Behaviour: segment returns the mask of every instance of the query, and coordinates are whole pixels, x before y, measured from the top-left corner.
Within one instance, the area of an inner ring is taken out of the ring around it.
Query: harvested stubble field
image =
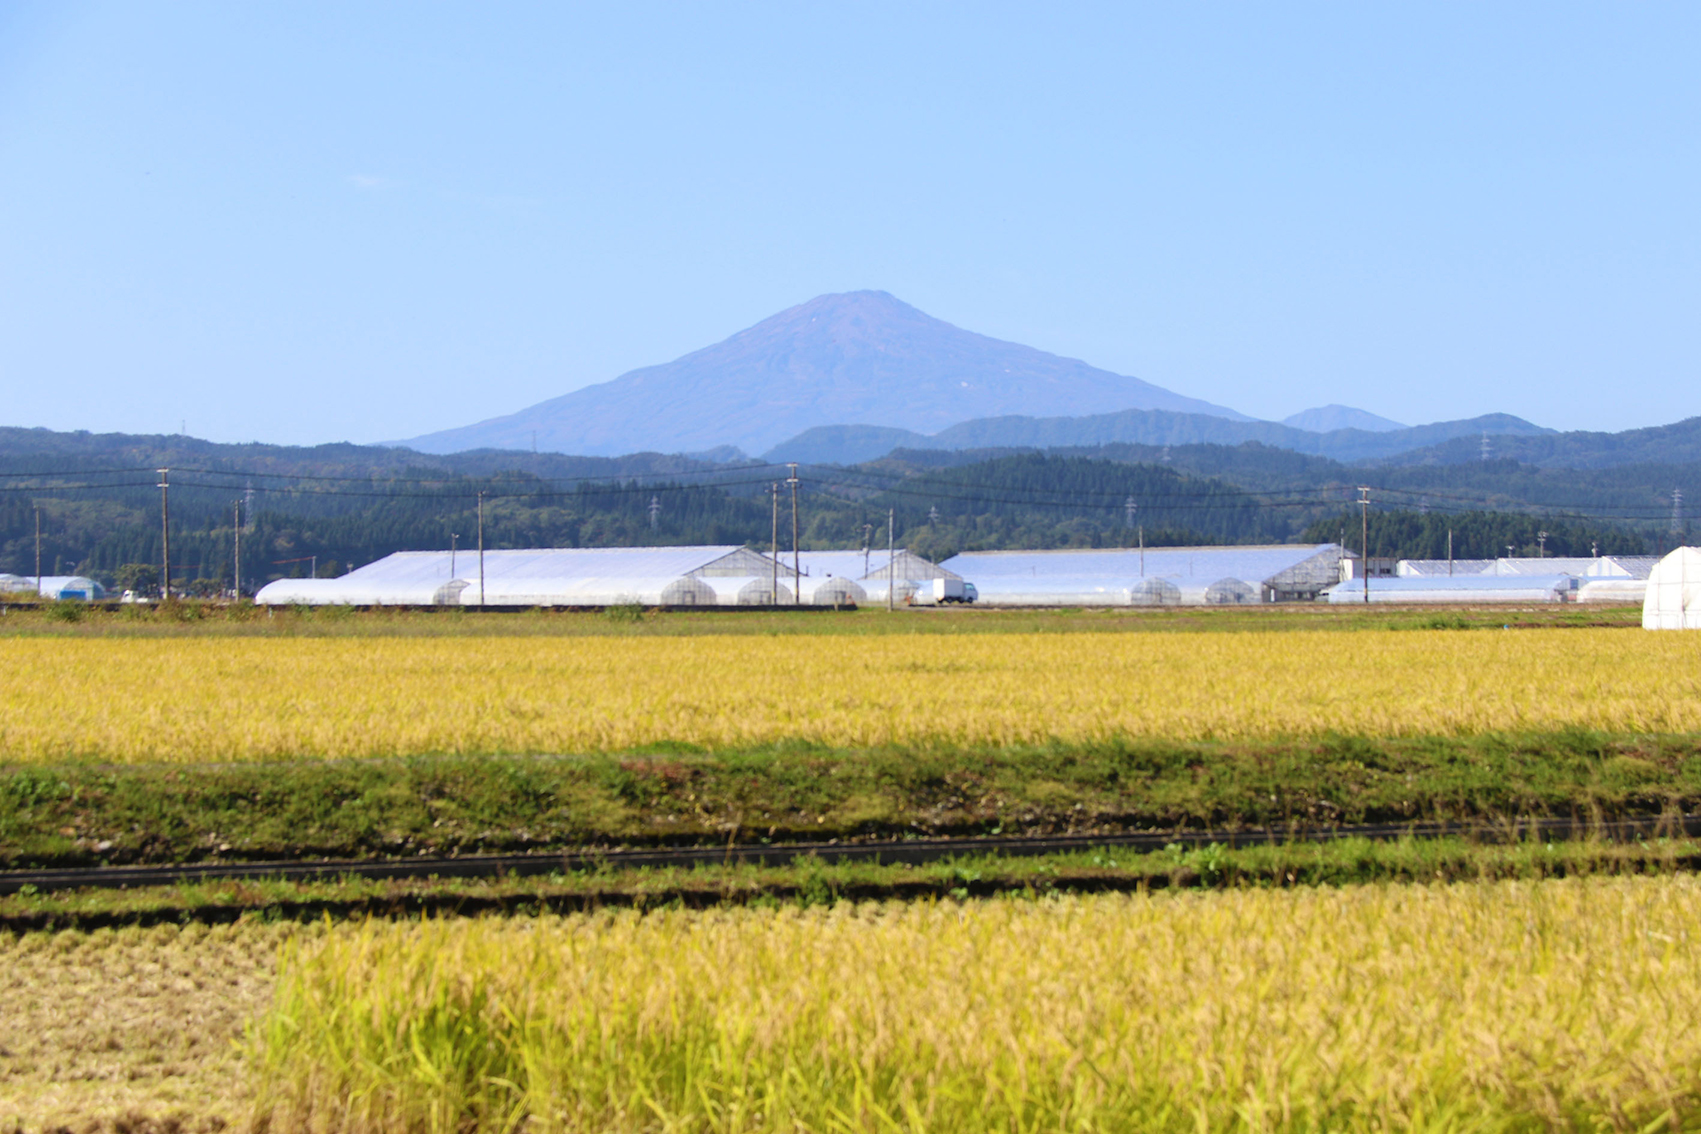
[[[750,635],[493,639],[375,638],[0,639],[0,664],[12,675],[0,704],[0,758],[7,762],[206,762],[313,758],[633,751],[652,746],[715,750],[794,742],[850,748],[884,746],[936,749],[1122,739],[1233,740],[1338,734],[1387,737],[1590,729],[1619,733],[1690,733],[1701,729],[1701,642],[1692,636],[1581,629],[1562,633],[1327,631],[1298,635],[1248,633],[938,635],[821,638]]]

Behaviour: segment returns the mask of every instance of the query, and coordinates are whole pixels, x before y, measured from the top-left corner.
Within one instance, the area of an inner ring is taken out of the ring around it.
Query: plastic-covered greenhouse
[[[1431,604],[1440,603],[1555,603],[1567,601],[1577,592],[1580,580],[1571,575],[1533,576],[1499,576],[1470,575],[1449,577],[1379,577],[1370,579],[1368,596],[1371,603]],[[1328,591],[1328,601],[1333,604],[1363,603],[1367,600],[1364,581],[1360,579],[1340,583]]]
[[[487,550],[481,559],[476,551],[400,552],[333,579],[283,579],[263,586],[255,601],[266,604],[303,604],[593,607],[634,603],[665,606],[710,606],[791,605],[798,596],[808,605],[847,606],[885,600],[888,589],[900,600],[931,601],[932,579],[957,577],[911,552],[842,551],[801,553],[802,577],[795,577],[791,555],[773,557],[747,548],[713,545],[689,547]]]
[[[1653,568],[1646,586],[1642,626],[1652,630],[1683,629],[1701,629],[1701,548],[1681,547],[1666,556]]]
[[[1336,544],[1120,549],[1073,549],[1046,551],[968,552],[946,560],[941,566],[974,583],[981,604],[1015,606],[1146,606],[1251,603],[1270,601],[1311,601],[1341,578],[1341,548]]]

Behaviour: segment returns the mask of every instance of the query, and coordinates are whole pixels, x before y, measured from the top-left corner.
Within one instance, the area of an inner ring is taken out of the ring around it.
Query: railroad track
[[[309,880],[327,878],[460,878],[537,875],[600,868],[688,867],[702,865],[784,865],[810,856],[824,861],[921,864],[966,855],[1031,856],[1106,848],[1152,851],[1175,845],[1194,848],[1215,843],[1229,848],[1359,838],[1382,841],[1412,838],[1470,837],[1483,842],[1552,841],[1591,838],[1619,841],[1657,837],[1701,837],[1701,814],[1591,823],[1569,818],[1534,818],[1498,823],[1384,823],[1315,828],[1294,827],[1223,830],[1198,829],[1084,836],[927,838],[882,841],[763,844],[733,843],[716,847],[637,849],[582,849],[514,854],[323,860],[277,860],[0,871],[0,894],[15,893],[27,886],[39,891],[79,888],[127,888],[234,879]]]

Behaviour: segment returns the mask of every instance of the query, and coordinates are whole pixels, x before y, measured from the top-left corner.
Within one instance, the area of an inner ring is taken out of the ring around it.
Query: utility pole
[[[799,479],[797,475],[798,464],[791,461],[788,465],[790,472],[787,483],[791,486],[792,547],[794,559],[794,606],[801,604],[801,578],[799,544],[798,491]]]
[[[872,535],[873,525],[866,523],[863,525],[864,531],[864,548],[865,564],[864,579],[867,578],[869,571],[870,549]]]
[[[888,612],[894,610],[895,572],[895,507],[889,510],[888,528],[889,544],[888,583]]]
[[[241,566],[240,538],[241,532],[241,509],[242,501],[240,497],[233,502],[233,597],[239,601],[241,594],[241,580],[240,576]]]
[[[1370,558],[1368,552],[1368,508],[1370,488],[1361,485],[1358,489],[1361,495],[1361,551],[1363,558],[1364,577],[1363,581],[1364,595],[1364,601],[1367,605],[1370,601],[1369,591],[1370,565]]]
[[[1682,512],[1683,494],[1682,489],[1675,486],[1671,493],[1672,511],[1670,525],[1670,530],[1674,538],[1674,547],[1680,543],[1683,529],[1683,516]]]
[[[1454,561],[1453,530],[1449,529],[1447,533],[1447,544],[1448,574],[1450,578],[1454,575]]]
[[[1549,534],[1545,531],[1538,531],[1538,558],[1545,558],[1545,542]]]
[[[481,490],[477,496],[478,550],[479,574],[479,605],[481,609],[485,604],[485,569],[484,552],[485,548],[484,531],[484,500],[485,492]]]
[[[1145,575],[1144,564],[1144,554],[1143,523],[1138,528],[1139,551],[1140,567],[1140,574],[1143,579]]]
[[[456,561],[458,537],[458,533],[451,533],[451,553],[450,578],[454,579],[456,570]]]
[[[162,524],[162,576],[161,589],[162,601],[170,601],[170,570],[168,487],[168,468],[159,468],[158,472],[160,479],[158,486],[161,492]]]
[[[657,520],[661,507],[659,496],[653,495],[647,507],[650,519],[650,526],[653,531],[657,525]]]
[[[774,481],[771,486],[771,552],[770,557],[772,566],[771,571],[772,576],[770,598],[770,607],[777,607],[778,599],[777,583],[778,575],[777,539],[778,525],[778,501],[779,483]]]
[[[38,596],[40,593],[42,580],[41,557],[41,509],[37,505],[34,510],[35,532],[35,571]]]

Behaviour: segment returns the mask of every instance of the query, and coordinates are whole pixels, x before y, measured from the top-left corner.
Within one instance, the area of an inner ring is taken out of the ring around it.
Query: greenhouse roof
[[[632,548],[487,549],[484,554],[484,571],[487,582],[494,580],[589,578],[679,578],[742,549],[733,545]],[[342,578],[370,585],[445,583],[452,578],[476,580],[479,571],[478,550],[462,548],[452,554],[449,550],[397,552],[355,570]]]
[[[1334,544],[1307,545],[1224,546],[1147,548],[1143,554],[1137,549],[1074,549],[1042,551],[965,552],[945,561],[942,566],[984,588],[981,581],[1007,577],[1043,578],[1048,576],[1067,577],[1077,582],[1091,576],[1121,586],[1143,577],[1215,580],[1231,576],[1256,585],[1319,555],[1337,550]]]

